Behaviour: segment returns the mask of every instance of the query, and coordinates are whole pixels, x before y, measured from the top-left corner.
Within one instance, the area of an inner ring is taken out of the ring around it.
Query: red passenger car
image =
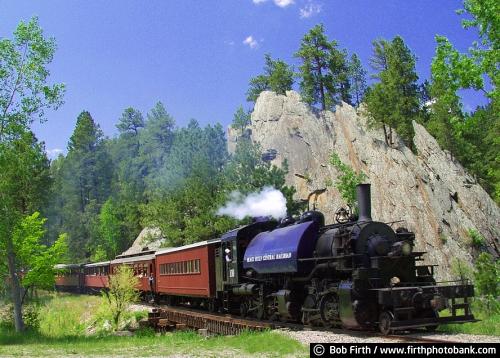
[[[102,262],[88,264],[84,265],[84,285],[86,290],[92,292],[96,292],[108,287],[109,279],[109,272],[110,262],[106,261]]]
[[[75,292],[79,293],[82,289],[84,284],[84,279],[83,274],[82,265],[76,264],[59,264],[54,267],[56,271],[55,286],[56,290],[58,291]]]
[[[204,298],[214,298],[216,289],[215,282],[215,268],[214,253],[216,244],[221,241],[217,239],[174,248],[159,249],[156,253],[156,293],[160,296],[186,296]]]
[[[110,264],[112,274],[116,273],[116,267],[125,264],[130,266],[133,268],[135,276],[138,277],[139,282],[138,289],[142,292],[146,293],[151,292],[151,286],[149,282],[149,278],[152,274],[153,279],[155,276],[155,266],[154,262],[155,258],[154,251],[147,251],[132,255],[121,255],[112,260]]]

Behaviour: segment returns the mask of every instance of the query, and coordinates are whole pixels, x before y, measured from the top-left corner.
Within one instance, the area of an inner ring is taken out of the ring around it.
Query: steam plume
[[[286,200],[284,196],[280,191],[270,187],[265,187],[259,192],[249,194],[245,197],[241,193],[236,191],[231,193],[229,202],[223,207],[218,210],[217,215],[227,215],[240,220],[248,216],[253,217],[266,216],[270,216],[276,219],[282,218],[286,216]]]

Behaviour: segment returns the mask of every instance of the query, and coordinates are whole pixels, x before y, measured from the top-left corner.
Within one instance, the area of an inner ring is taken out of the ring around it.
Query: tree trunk
[[[385,124],[382,125],[383,128],[385,141],[388,146],[390,146],[388,138],[388,136]]]
[[[322,75],[321,70],[321,68],[319,68],[319,84],[321,99],[322,106],[322,110],[326,110],[326,104],[325,93],[324,88]]]
[[[9,238],[7,241],[7,258],[10,277],[11,280],[12,298],[14,306],[14,319],[16,332],[22,332],[24,329],[24,324],[22,316],[22,311],[21,292],[19,280],[16,270],[14,249],[12,243]]]

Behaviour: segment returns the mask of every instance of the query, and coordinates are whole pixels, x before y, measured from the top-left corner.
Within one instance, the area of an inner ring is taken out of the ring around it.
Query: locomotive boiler
[[[370,184],[362,184],[357,187],[359,214],[357,218],[338,215],[336,224],[326,226],[323,214],[317,211],[308,211],[296,220],[289,218],[280,222],[262,219],[222,236],[219,248],[216,252],[216,263],[217,301],[225,311],[238,311],[241,315],[280,320],[301,321],[305,324],[343,327],[353,329],[378,329],[386,334],[393,330],[423,327],[432,330],[442,323],[459,323],[475,321],[469,306],[469,298],[473,296],[473,286],[467,282],[447,282],[437,283],[434,278],[434,265],[423,264],[423,252],[414,251],[415,234],[401,227],[394,230],[389,224],[371,220]],[[448,308],[451,315],[439,318],[439,312]]]

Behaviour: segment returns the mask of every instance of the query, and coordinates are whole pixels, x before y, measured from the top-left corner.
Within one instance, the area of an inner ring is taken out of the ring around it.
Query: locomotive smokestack
[[[359,213],[359,217],[358,221],[362,222],[365,221],[372,221],[371,214],[371,197],[370,184],[359,184],[356,188],[357,194],[357,198]]]

